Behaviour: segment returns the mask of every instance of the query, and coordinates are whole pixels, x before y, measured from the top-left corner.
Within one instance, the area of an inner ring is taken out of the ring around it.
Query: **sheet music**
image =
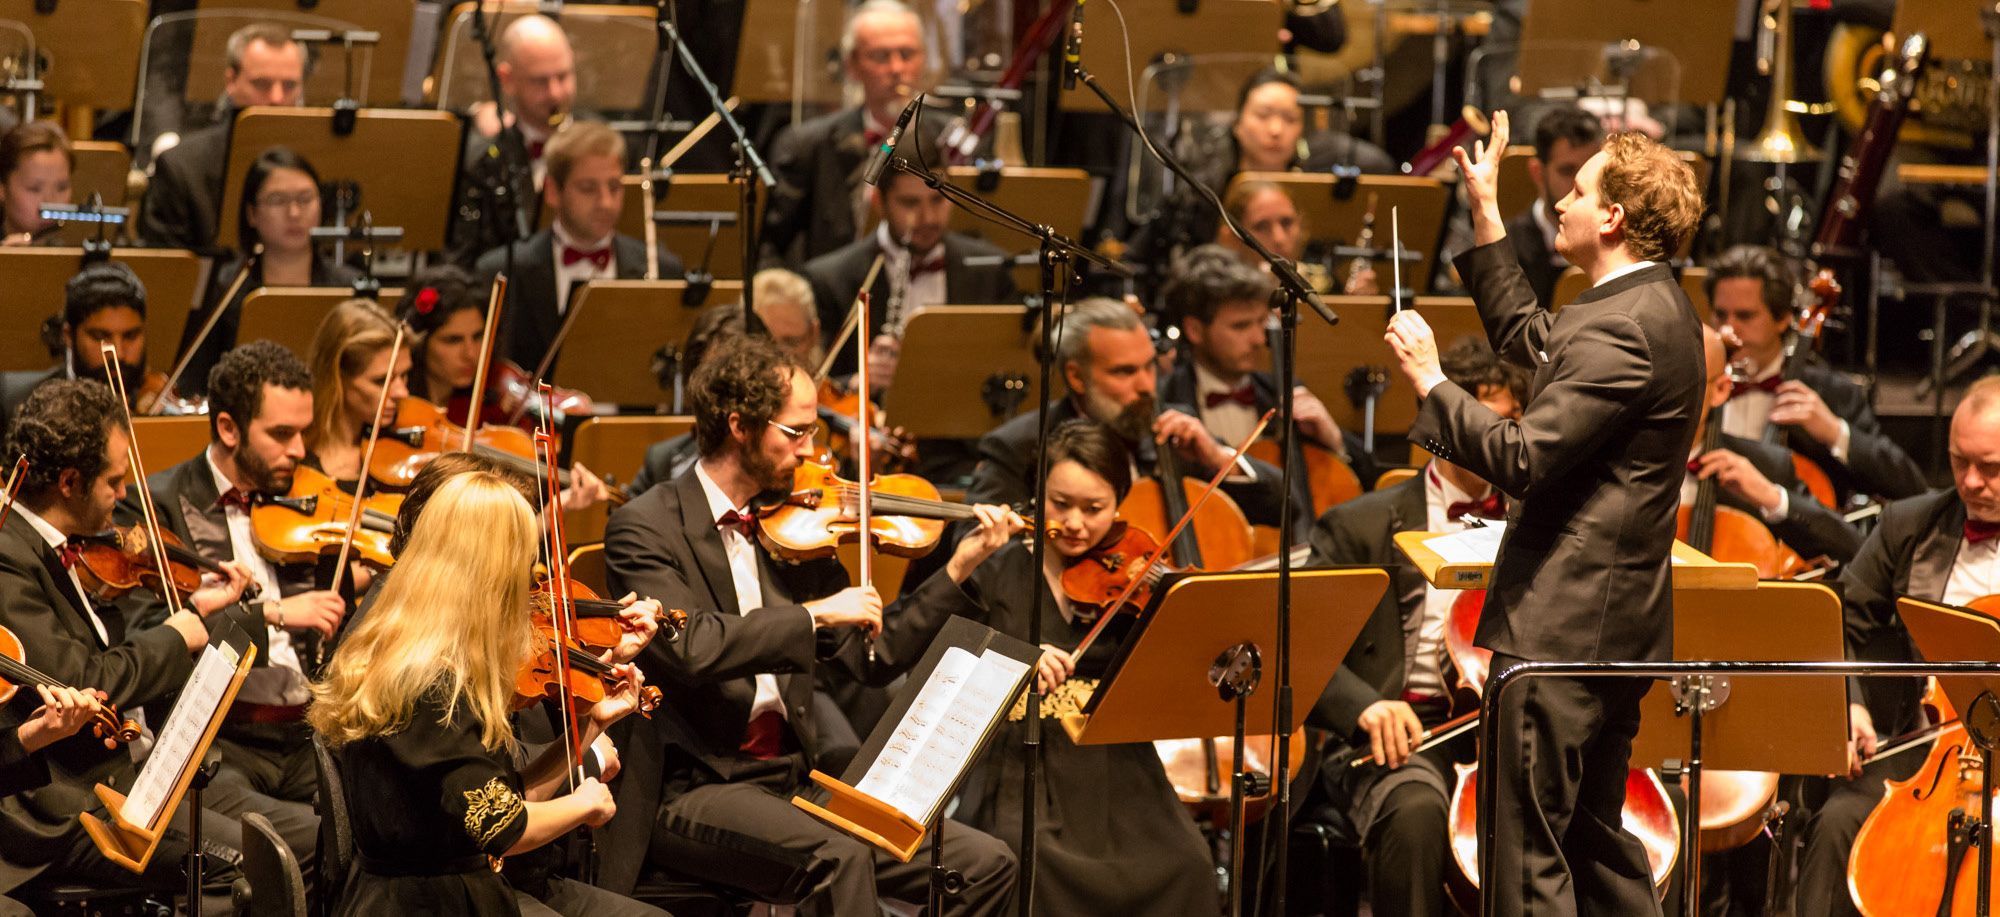
[[[1481,526],[1471,527],[1453,534],[1425,540],[1424,544],[1441,557],[1447,564],[1491,564],[1495,562],[1506,527],[1504,522],[1490,521]]]
[[[232,680],[240,655],[233,647],[211,645],[203,650],[188,681],[159,734],[148,758],[129,792],[121,816],[129,824],[153,827],[162,814],[162,809],[188,767],[192,756],[210,724],[221,712],[218,708]]]
[[[1029,665],[989,649],[978,656],[955,646],[945,652],[884,747],[856,788],[922,823],[929,823],[976,751],[981,736],[1009,704]]]

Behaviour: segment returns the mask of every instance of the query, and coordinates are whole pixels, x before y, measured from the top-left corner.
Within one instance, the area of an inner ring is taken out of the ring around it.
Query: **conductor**
[[[1588,275],[1593,285],[1558,313],[1541,308],[1508,243],[1496,196],[1498,165],[1509,138],[1507,115],[1496,112],[1492,138],[1472,156],[1456,151],[1471,202],[1477,246],[1457,259],[1496,353],[1532,372],[1530,395],[1519,421],[1502,418],[1442,374],[1432,331],[1415,311],[1396,313],[1385,336],[1422,401],[1409,438],[1439,457],[1474,472],[1514,498],[1475,641],[1493,652],[1493,673],[1525,660],[1664,661],[1671,652],[1670,554],[1679,494],[1701,404],[1705,359],[1699,320],[1665,264],[1695,227],[1703,205],[1692,171],[1671,152],[1637,132],[1614,134],[1578,173],[1574,189],[1558,204],[1557,252]],[[1494,883],[1496,915],[1659,914],[1645,852],[1620,822],[1632,744],[1646,680],[1531,678],[1509,690],[1499,707],[1499,746],[1487,755],[1496,767],[1499,836],[1484,838],[1498,850],[1485,881]]]

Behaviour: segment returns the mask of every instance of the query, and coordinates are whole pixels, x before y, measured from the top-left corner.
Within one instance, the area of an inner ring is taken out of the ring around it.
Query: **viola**
[[[761,511],[759,521],[760,540],[773,555],[793,563],[835,556],[839,544],[859,542],[858,511],[860,484],[837,475],[828,463],[807,461],[795,469],[793,487],[783,500]],[[940,500],[936,486],[913,474],[876,475],[869,485],[873,511],[869,528],[872,547],[899,557],[922,557],[936,546],[946,521],[977,518],[972,506]]]
[[[410,397],[399,401],[395,420],[391,426],[380,431],[375,450],[369,462],[369,476],[386,487],[407,487],[421,469],[439,454],[460,449],[464,443],[465,429],[449,420],[443,410],[422,399]],[[503,426],[482,426],[473,434],[473,452],[528,475],[538,474],[531,437],[518,428]],[[612,504],[621,506],[628,496],[621,488],[610,488]],[[568,488],[571,482],[569,472],[556,472],[560,488]]]
[[[623,603],[603,599],[582,582],[572,579],[567,584],[577,627],[575,636],[578,643],[590,648],[607,649],[617,645],[624,633],[620,618],[624,607]],[[547,623],[557,600],[546,577],[538,578],[530,595],[531,616],[538,622]],[[655,617],[661,631],[671,639],[685,629],[688,613],[679,609],[664,609]]]
[[[21,686],[68,687],[60,681],[34,668],[27,663],[24,647],[17,634],[4,626],[0,626],[0,705],[11,702]],[[135,721],[122,718],[116,708],[108,703],[100,702],[100,709],[92,716],[92,730],[97,737],[121,743],[128,743],[137,739],[142,731]]]
[[[347,534],[347,523],[354,506],[354,498],[341,489],[333,479],[314,469],[301,466],[294,473],[291,489],[282,497],[260,496],[251,510],[252,532],[263,556],[276,563],[312,563],[325,551],[338,551]],[[388,545],[403,497],[391,494],[373,494],[363,500],[359,527],[352,548],[363,560],[383,568],[393,567],[394,559]]]
[[[203,573],[226,575],[218,564],[192,551],[171,531],[160,530],[163,552],[155,552],[145,527],[135,524],[88,535],[70,537],[69,543],[77,549],[77,562],[74,568],[86,591],[99,601],[113,601],[140,587],[164,596],[163,588],[169,585],[183,602],[200,588]],[[168,569],[163,574],[158,558],[164,553]],[[246,587],[245,593],[256,594],[255,582]]]

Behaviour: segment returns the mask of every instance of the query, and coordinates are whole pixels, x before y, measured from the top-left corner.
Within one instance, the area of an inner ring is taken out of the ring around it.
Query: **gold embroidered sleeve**
[[[492,854],[491,844],[525,818],[525,802],[502,778],[496,777],[476,789],[464,791],[465,803],[464,828],[480,848]]]

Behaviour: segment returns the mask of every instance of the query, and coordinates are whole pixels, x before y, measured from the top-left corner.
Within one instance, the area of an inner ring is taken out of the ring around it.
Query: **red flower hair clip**
[[[437,305],[441,297],[436,288],[432,287],[425,287],[418,291],[414,300],[414,309],[419,314],[428,315]]]

